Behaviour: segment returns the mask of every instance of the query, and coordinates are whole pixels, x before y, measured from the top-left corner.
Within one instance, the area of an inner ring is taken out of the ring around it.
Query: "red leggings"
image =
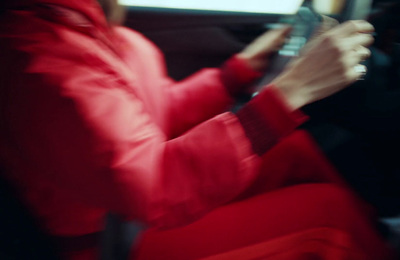
[[[149,230],[143,234],[141,241],[135,252],[135,259],[141,260],[164,259],[197,259],[211,257],[208,259],[305,259],[365,259],[378,260],[393,259],[393,255],[373,226],[370,208],[359,199],[347,186],[317,148],[306,132],[296,131],[263,156],[262,174],[252,187],[233,203],[213,211],[200,220],[187,226],[166,231]]]

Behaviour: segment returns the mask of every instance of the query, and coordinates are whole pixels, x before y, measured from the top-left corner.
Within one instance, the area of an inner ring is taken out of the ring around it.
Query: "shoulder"
[[[141,33],[137,31],[131,29],[127,27],[121,26],[114,26],[113,28],[113,32],[120,38],[139,49],[144,50],[151,50],[159,52],[158,48],[154,43]]]

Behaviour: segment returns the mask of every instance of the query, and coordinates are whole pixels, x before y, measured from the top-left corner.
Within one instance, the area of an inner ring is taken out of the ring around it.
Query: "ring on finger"
[[[365,78],[366,72],[367,74],[367,70],[366,66],[359,64],[358,64],[354,66],[354,70],[359,76],[357,80],[364,80]]]

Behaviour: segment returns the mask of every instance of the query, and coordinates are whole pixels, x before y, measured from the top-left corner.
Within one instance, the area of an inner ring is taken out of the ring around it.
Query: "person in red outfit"
[[[46,232],[57,238],[72,238],[95,233],[103,230],[103,218],[107,212],[115,212],[127,218],[142,221],[153,227],[170,228],[191,223],[214,209],[235,199],[253,185],[265,185],[259,192],[271,190],[290,184],[315,181],[332,182],[345,186],[305,132],[294,130],[308,118],[298,108],[339,91],[358,79],[364,72],[354,69],[369,53],[365,46],[371,44],[373,27],[364,21],[354,21],[338,26],[315,39],[298,59],[291,63],[281,75],[235,114],[227,111],[233,103],[233,95],[248,91],[247,87],[261,75],[260,71],[268,64],[268,54],[281,44],[289,29],[283,29],[265,34],[229,60],[220,68],[205,69],[182,81],[176,82],[167,76],[162,53],[142,35],[130,29],[108,23],[98,3],[94,0],[17,0],[1,2],[0,33],[0,65],[1,91],[0,160],[5,169],[5,177],[10,180]],[[62,252],[68,259],[91,259],[96,256],[93,250],[77,253]],[[365,253],[384,251],[381,244],[360,243]],[[357,232],[367,229],[369,236],[354,236],[363,240],[375,236],[369,225],[363,225]],[[315,174],[309,177],[303,175],[310,166]],[[265,209],[273,208],[277,203],[266,204]],[[298,158],[306,158],[305,163],[298,164]],[[336,226],[351,234],[352,230]],[[279,222],[266,225],[287,225]],[[346,211],[360,210],[347,207]],[[287,230],[277,235],[291,233]],[[373,241],[379,241],[376,234]]]

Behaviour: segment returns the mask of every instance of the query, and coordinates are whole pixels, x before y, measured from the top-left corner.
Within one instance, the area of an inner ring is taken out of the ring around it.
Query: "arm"
[[[230,108],[236,96],[242,93],[251,92],[249,88],[254,80],[261,76],[267,65],[268,56],[281,45],[290,28],[270,31],[262,35],[240,53],[232,57],[219,68],[212,68],[204,69],[183,80],[177,82],[169,78],[167,74],[163,55],[157,47],[137,32],[121,27],[116,27],[115,31],[128,45],[124,54],[129,65],[134,72],[146,75],[151,78],[160,79],[159,90],[147,95],[161,95],[164,100],[164,107],[157,107],[158,111],[164,111],[162,117],[165,123],[159,124],[169,137],[175,137],[196,125]],[[152,104],[151,109],[161,104]]]
[[[36,60],[22,77],[16,71],[22,68],[16,67],[9,71],[19,80],[5,85],[10,87],[8,107],[7,126],[15,146],[20,153],[18,158],[29,171],[41,175],[62,189],[68,190],[90,205],[112,210],[133,218],[141,219],[157,226],[171,226],[186,223],[236,196],[247,187],[258,174],[259,155],[264,153],[282,138],[293,130],[302,120],[294,114],[296,110],[291,94],[277,89],[294,90],[288,87],[293,72],[288,71],[277,86],[268,88],[256,97],[236,115],[225,113],[206,121],[174,139],[169,140],[146,112],[144,105],[134,92],[126,86],[120,75],[104,73],[103,67],[76,64],[76,60],[68,61],[42,56]],[[325,85],[326,79],[314,82],[312,88],[340,88],[342,85]],[[308,91],[300,91],[301,101],[308,102],[319,95],[303,95]],[[328,82],[344,75],[340,73],[332,73]],[[285,96],[288,106],[284,106],[277,95]],[[303,77],[299,76],[299,83],[303,83]]]
[[[115,211],[130,217],[140,219],[153,225],[165,227],[189,222],[236,196],[248,186],[256,176],[259,158],[253,151],[244,129],[236,116],[230,113],[223,114],[209,120],[173,140],[169,140],[144,111],[142,103],[136,97],[125,92],[125,87],[117,84],[115,80],[93,69],[81,66],[73,70],[49,72],[45,78],[64,79],[62,87],[58,92],[44,82],[27,80],[37,83],[27,89],[27,96],[34,97],[24,101],[24,105],[16,103],[17,109],[14,116],[14,130],[22,147],[30,147],[26,150],[30,159],[35,162],[36,170],[63,189],[67,189],[76,194],[87,203]],[[266,124],[271,120],[269,131],[264,134],[274,139],[290,132],[296,125],[290,116],[285,120],[276,121],[273,114],[264,114]],[[29,135],[25,130],[27,115],[30,123]],[[265,92],[264,97],[274,99],[273,93]],[[277,102],[274,110],[285,112]],[[258,105],[262,110],[264,102]]]
[[[232,56],[220,69],[204,69],[185,79],[179,82],[174,82],[170,87],[166,89],[170,104],[167,117],[174,123],[170,125],[170,129],[171,136],[176,136],[196,125],[218,114],[229,110],[234,101],[234,97],[248,88],[254,80],[259,77],[261,73],[252,69],[244,60],[236,56]]]
[[[264,73],[268,65],[268,57],[280,47],[291,30],[290,26],[268,31],[257,38],[239,53],[231,58],[218,70],[205,70],[183,81],[176,83],[177,87],[169,89],[171,100],[171,118],[177,118],[181,117],[183,123],[174,125],[175,129],[174,133],[181,133],[185,130],[221,112],[232,104],[232,98],[245,94],[251,94],[252,90],[252,83]],[[228,94],[229,100],[221,98],[216,98],[215,93],[220,93],[224,95]]]

